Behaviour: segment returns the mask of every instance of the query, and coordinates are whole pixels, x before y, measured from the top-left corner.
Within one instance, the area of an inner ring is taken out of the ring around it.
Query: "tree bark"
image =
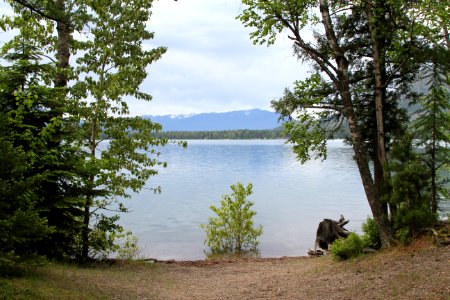
[[[290,37],[294,42],[308,57],[316,62],[324,73],[330,78],[339,94],[342,101],[343,107],[342,111],[348,121],[351,134],[351,138],[355,155],[356,161],[360,174],[367,199],[369,203],[375,221],[379,228],[381,241],[383,246],[389,246],[391,242],[391,228],[386,215],[386,211],[381,201],[370,170],[368,154],[362,137],[361,132],[355,112],[350,87],[349,62],[344,54],[346,50],[342,48],[335,32],[327,0],[319,0],[319,7],[321,15],[321,19],[325,33],[326,39],[331,51],[330,55],[334,61],[333,63],[328,55],[324,55],[310,44],[301,38],[300,33],[295,25],[290,23],[290,19],[283,17],[278,11],[274,10],[273,15],[294,34],[294,37]],[[384,128],[380,127],[378,131],[380,145],[385,145],[384,138]],[[381,92],[379,98],[381,106],[378,106],[379,118],[383,121],[382,93]],[[380,152],[380,156],[385,160],[385,152]],[[380,84],[380,91],[383,92],[383,86]],[[379,122],[382,127],[384,122]]]
[[[348,86],[342,91],[341,96],[343,97],[345,108],[345,114],[348,121],[351,134],[351,138],[357,164],[361,177],[366,196],[370,206],[374,219],[378,226],[380,231],[380,238],[383,247],[390,247],[392,237],[391,228],[386,217],[384,208],[378,193],[370,171],[367,154],[367,150],[365,148],[355,114]]]
[[[68,82],[68,75],[70,54],[70,50],[71,30],[69,26],[69,21],[66,17],[65,20],[56,21],[57,26],[56,26],[58,38],[57,45],[57,59],[58,63],[57,66],[58,68],[54,83],[54,87],[66,87]],[[57,0],[55,3],[58,11],[59,11],[61,16],[66,16],[65,0]]]
[[[376,146],[378,159],[378,163],[381,164],[381,169],[382,177],[377,179],[376,184],[378,188],[378,197],[381,199],[387,191],[383,191],[384,182],[390,182],[391,178],[388,158],[386,151],[384,108],[386,93],[387,80],[385,62],[386,36],[387,32],[385,32],[384,27],[386,20],[385,16],[386,8],[383,1],[376,0],[373,6],[369,0],[366,8],[369,28],[371,34],[372,46],[373,69],[374,83],[375,81],[374,99],[376,118],[377,133],[376,140]],[[396,212],[396,205],[393,203],[388,203],[389,207],[390,218],[392,222]],[[386,218],[389,216],[386,211]]]
[[[337,76],[339,80],[337,87],[344,104],[344,114],[348,121],[351,134],[352,143],[358,168],[360,173],[366,196],[370,206],[375,221],[379,227],[381,242],[384,247],[390,246],[391,240],[391,229],[387,219],[370,170],[368,161],[367,152],[365,148],[360,129],[358,125],[350,91],[349,68],[349,63],[337,41],[336,35],[333,30],[327,0],[320,0],[320,9],[322,17],[322,21],[329,44],[334,51],[334,55],[338,69]],[[382,137],[378,136],[380,145],[385,145],[384,140],[384,128],[380,126]],[[383,115],[382,104],[380,111],[382,120]],[[379,152],[384,155],[385,158],[385,152]]]
[[[88,184],[88,189],[86,195],[86,202],[84,208],[83,226],[82,235],[82,259],[88,259],[89,249],[89,232],[90,218],[91,214],[90,209],[93,205],[95,182],[95,176],[90,174],[88,181],[87,186]],[[95,159],[96,154],[97,138],[97,132],[99,127],[98,125],[97,118],[94,114],[94,116],[91,127],[91,136],[89,142],[91,159]]]

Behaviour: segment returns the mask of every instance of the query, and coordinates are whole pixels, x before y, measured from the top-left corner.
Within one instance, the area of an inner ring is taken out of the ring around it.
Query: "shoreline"
[[[52,263],[37,268],[33,274],[19,278],[0,279],[0,298],[13,299],[191,299],[338,299],[450,299],[450,246],[437,246],[430,234],[419,238],[407,246],[398,246],[358,257],[348,261],[335,261],[329,256],[313,257],[303,256],[272,258],[217,259],[190,261],[171,261],[148,263],[141,261],[123,261],[112,264],[77,265]]]

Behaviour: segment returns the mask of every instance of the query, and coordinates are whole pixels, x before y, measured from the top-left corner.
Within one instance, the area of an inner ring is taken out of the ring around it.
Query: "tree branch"
[[[70,26],[69,22],[63,18],[58,18],[48,14],[42,9],[40,9],[36,7],[28,1],[26,0],[11,0],[21,5],[26,8],[31,9],[29,10],[45,18],[56,22],[60,22],[66,25],[70,28],[75,29],[71,26]]]
[[[304,106],[301,108],[318,109],[326,109],[333,110],[338,112],[343,113],[343,109],[336,106],[330,105],[307,105],[309,106]]]

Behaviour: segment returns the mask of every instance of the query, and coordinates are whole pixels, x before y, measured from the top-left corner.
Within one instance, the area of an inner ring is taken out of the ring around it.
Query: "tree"
[[[290,141],[294,143],[294,150],[302,162],[310,158],[310,150],[324,158],[326,154],[325,139],[329,133],[323,121],[344,117],[349,127],[356,160],[368,201],[375,219],[379,227],[383,245],[390,245],[391,229],[380,195],[369,168],[369,159],[357,110],[357,101],[361,91],[360,83],[371,78],[377,83],[372,85],[377,131],[377,156],[381,165],[386,161],[385,123],[383,101],[387,82],[382,81],[383,77],[390,77],[382,74],[386,68],[384,64],[385,59],[379,51],[384,51],[385,37],[379,35],[380,24],[385,24],[374,13],[383,15],[386,8],[370,1],[362,1],[357,3],[318,1],[287,1],[280,2],[263,0],[245,0],[241,2],[248,6],[238,18],[247,26],[257,28],[250,36],[255,43],[271,44],[275,41],[276,35],[286,28],[289,32],[289,37],[293,42],[294,52],[299,59],[313,63],[315,74],[303,82],[295,82],[294,93],[286,90],[283,98],[272,103],[275,109],[290,120],[286,125],[286,130],[290,135]],[[307,39],[302,31],[308,24],[314,26],[314,42]],[[318,118],[311,116],[310,108],[319,109]],[[299,113],[298,120],[292,120],[293,113]],[[369,75],[367,71],[370,66],[374,72]],[[372,58],[368,64],[367,57]],[[314,13],[318,10],[319,14]]]
[[[68,184],[74,173],[67,169],[69,164],[60,163],[54,158],[64,154],[67,163],[71,161],[70,145],[48,149],[48,145],[53,143],[55,136],[54,128],[59,126],[58,120],[51,117],[60,109],[59,102],[55,101],[54,90],[42,85],[53,68],[50,64],[40,63],[41,53],[36,50],[34,43],[24,36],[2,47],[2,58],[10,64],[0,67],[2,85],[0,95],[1,127],[1,179],[0,205],[2,209],[0,220],[3,230],[3,238],[0,250],[20,256],[38,253],[42,255],[41,246],[51,240],[55,241],[52,248],[45,251],[50,255],[69,251],[73,246],[73,233],[79,223],[76,218],[78,212],[71,194],[72,185]],[[54,182],[55,178],[60,179],[57,190],[45,191],[47,182]],[[55,211],[64,211],[57,220],[52,218]],[[58,206],[52,207],[49,203],[55,199]],[[58,222],[58,227],[53,226]]]
[[[421,156],[429,171],[431,194],[430,206],[433,213],[437,213],[439,196],[448,197],[448,191],[445,186],[449,178],[442,178],[440,172],[449,165],[450,123],[450,79],[449,74],[450,64],[448,58],[450,54],[450,44],[448,27],[449,21],[448,5],[443,1],[420,1],[419,6],[421,25],[418,32],[427,44],[421,55],[425,62],[421,68],[422,80],[426,84],[427,90],[416,102],[420,108],[415,113],[415,119],[412,126],[417,148],[424,148]]]
[[[218,207],[213,205],[209,207],[218,216],[209,218],[209,223],[200,225],[200,227],[205,229],[207,238],[205,242],[211,249],[213,253],[252,253],[256,251],[259,243],[257,239],[262,233],[262,226],[254,227],[253,218],[257,213],[251,209],[254,203],[245,199],[252,194],[252,184],[248,184],[245,188],[240,182],[236,185],[231,185],[232,195],[223,195],[220,202],[222,206]]]
[[[89,241],[95,236],[103,236],[98,234],[90,236],[92,219],[103,226],[102,231],[107,232],[109,227],[104,224],[111,224],[109,231],[122,230],[114,226],[115,222],[107,222],[117,217],[107,217],[98,209],[107,209],[112,203],[117,202],[118,210],[123,212],[127,209],[118,201],[116,197],[129,197],[129,191],[138,192],[152,175],[156,175],[157,171],[153,166],[166,164],[158,160],[159,152],[151,147],[164,145],[166,140],[153,137],[153,133],[161,129],[160,125],[139,117],[127,117],[129,110],[124,97],[128,96],[147,101],[151,100],[151,96],[138,90],[147,75],[146,67],[159,58],[167,49],[160,47],[145,51],[142,42],[153,38],[153,34],[144,27],[149,18],[152,0],[105,0],[99,5],[92,6],[91,39],[87,43],[84,55],[77,59],[79,79],[72,91],[83,95],[86,100],[73,106],[73,113],[78,115],[82,123],[82,145],[90,150],[85,165],[87,175],[83,180],[85,191],[85,199],[82,238],[82,257],[87,259],[90,246],[102,244]],[[99,144],[103,141],[101,136],[109,138],[109,142],[104,150],[98,150]]]
[[[41,73],[43,79],[40,83],[50,91],[49,85],[53,83],[51,106],[43,106],[36,110],[47,117],[42,130],[51,136],[45,146],[47,155],[42,165],[33,165],[32,172],[51,171],[38,187],[41,209],[39,213],[55,230],[50,239],[46,239],[36,246],[51,257],[80,256],[87,257],[90,246],[103,250],[110,247],[116,232],[123,229],[116,223],[118,216],[107,217],[99,213],[99,209],[106,208],[120,197],[127,197],[130,191],[139,191],[148,178],[158,172],[152,167],[166,164],[158,160],[159,152],[152,147],[166,144],[166,140],[154,138],[152,134],[160,129],[160,125],[140,118],[127,117],[128,111],[126,96],[150,101],[150,96],[139,91],[139,86],[147,75],[145,67],[165,53],[165,47],[147,51],[143,49],[142,41],[153,38],[153,33],[146,31],[145,26],[150,16],[151,0],[137,1],[119,1],[51,0],[47,1],[25,0],[10,0],[16,15],[12,17],[4,16],[1,24],[3,29],[17,29],[20,33],[10,42],[5,44],[4,51],[9,51],[20,40],[26,37],[41,54],[40,60],[49,60],[52,67],[46,72]],[[73,31],[88,32],[93,39],[89,41],[74,40]],[[69,65],[69,57],[81,49],[77,68]],[[98,151],[98,146],[104,137],[112,138],[105,152]],[[70,240],[70,250],[60,245],[61,240]],[[95,221],[95,231],[90,240],[91,221]],[[126,211],[122,204],[118,203],[117,211]],[[52,249],[63,253],[50,255]],[[66,222],[69,217],[76,223]],[[81,249],[76,248],[81,239]],[[74,82],[68,87],[69,79]],[[84,214],[79,215],[81,207]]]
[[[412,134],[406,133],[403,137],[396,142],[392,150],[392,159],[391,166],[393,173],[391,184],[392,190],[385,200],[390,203],[394,203],[398,209],[393,217],[394,219],[394,227],[400,240],[406,241],[406,239],[412,236],[421,229],[432,225],[436,219],[436,215],[431,208],[429,179],[427,169],[424,164],[419,155],[413,151]]]
[[[424,18],[423,3],[404,1],[391,2],[371,0],[353,2],[343,1],[290,1],[244,0],[245,9],[238,17],[244,25],[256,29],[249,35],[255,44],[272,44],[279,33],[286,31],[293,44],[294,54],[298,59],[311,63],[314,73],[304,81],[295,81],[293,91],[286,89],[282,98],[272,102],[273,107],[285,117],[285,128],[301,163],[314,156],[326,158],[326,139],[334,134],[341,124],[347,124],[350,132],[349,142],[353,146],[357,163],[367,198],[376,222],[380,228],[381,239],[384,246],[390,245],[393,218],[396,208],[393,203],[383,203],[382,198],[390,193],[391,171],[389,165],[389,152],[396,137],[400,137],[406,128],[407,118],[405,111],[399,105],[401,98],[410,100],[415,96],[410,87],[419,75],[417,71],[426,60],[422,53],[428,43],[425,32],[438,32],[431,30],[425,31],[420,29],[430,23],[440,26],[439,20],[447,20],[445,9],[440,5],[438,22],[432,18]],[[374,166],[373,177],[367,165],[371,159]],[[312,38],[306,31],[308,25],[313,33]]]
[[[25,106],[26,116],[31,119],[26,120],[37,127],[35,134],[45,138],[36,154],[40,161],[32,165],[31,174],[45,174],[37,187],[36,191],[38,200],[35,208],[54,230],[50,236],[33,245],[35,251],[53,258],[73,257],[75,255],[77,235],[81,226],[79,221],[81,204],[79,178],[81,163],[84,158],[84,152],[79,148],[73,147],[74,131],[74,120],[68,111],[67,87],[62,84],[56,84],[58,77],[67,83],[70,72],[70,68],[62,68],[55,57],[59,57],[56,44],[59,39],[54,36],[55,20],[46,16],[51,15],[59,18],[61,14],[56,12],[52,1],[45,2],[39,1],[19,1],[28,4],[24,7],[21,2],[9,1],[16,15],[10,16],[2,16],[1,25],[4,30],[16,30],[18,34],[10,41],[5,43],[2,49],[3,53],[8,53],[22,49],[25,44],[28,52],[34,55],[34,61],[46,66],[38,71],[38,79],[31,84],[25,83],[21,86],[21,93],[27,95],[34,89],[39,88],[39,101],[31,106]],[[36,13],[36,9],[30,9],[29,5],[35,5],[44,14]],[[68,38],[67,42],[73,43],[72,39]]]
[[[9,90],[11,82],[6,77],[13,75],[2,68],[0,72],[1,85],[0,102],[0,151],[1,155],[0,170],[0,226],[2,230],[0,241],[0,275],[4,275],[11,266],[28,256],[33,254],[32,247],[34,243],[48,236],[51,232],[46,219],[41,217],[35,208],[37,200],[36,193],[36,186],[39,182],[39,174],[35,176],[28,176],[32,167],[36,161],[33,151],[17,143],[18,135],[24,139],[26,135],[15,131],[10,125],[10,118],[14,118],[14,113],[7,108],[7,98],[14,99],[13,95],[4,93]],[[29,141],[33,141],[36,137],[27,136]],[[16,113],[18,121],[23,117]]]
[[[450,152],[449,148],[450,140],[450,113],[450,95],[448,87],[450,86],[450,79],[444,77],[443,72],[438,72],[438,67],[435,63],[432,70],[427,76],[429,79],[428,83],[430,87],[429,92],[418,101],[422,108],[416,112],[417,118],[413,125],[417,141],[416,145],[420,148],[424,148],[422,158],[426,164],[429,174],[431,190],[431,200],[430,206],[433,213],[437,213],[438,205],[439,195],[446,195],[447,191],[445,186],[446,181],[440,179],[440,171],[450,163]]]

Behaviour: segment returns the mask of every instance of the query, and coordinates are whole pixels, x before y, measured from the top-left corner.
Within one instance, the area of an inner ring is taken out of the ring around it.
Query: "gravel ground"
[[[439,247],[433,244],[430,237],[425,237],[408,246],[400,246],[373,254],[369,254],[350,261],[338,262],[329,257],[310,258],[306,257],[294,257],[259,259],[187,261],[183,262],[158,262],[152,267],[140,265],[131,265],[113,266],[109,277],[95,287],[105,291],[105,298],[124,299],[450,299],[450,247]],[[84,280],[85,287],[90,283]],[[83,280],[82,275],[78,280]]]
[[[330,256],[309,258],[303,257],[192,261],[178,262],[117,262],[110,265],[103,264],[81,267],[71,265],[51,264],[43,267],[33,276],[0,281],[0,299],[241,299],[443,299],[450,300],[450,246],[436,246],[430,236],[425,236],[408,246],[399,246],[372,254],[365,255],[353,260],[341,262],[334,261]]]

